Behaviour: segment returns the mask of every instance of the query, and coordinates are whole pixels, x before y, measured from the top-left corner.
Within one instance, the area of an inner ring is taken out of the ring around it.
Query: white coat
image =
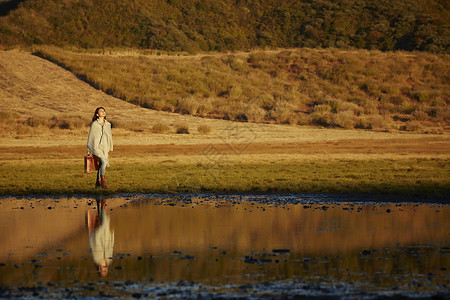
[[[105,160],[108,167],[109,167],[108,154],[109,151],[113,151],[113,143],[111,129],[111,125],[106,119],[103,125],[99,119],[95,120],[91,124],[87,142],[87,150],[96,156]]]

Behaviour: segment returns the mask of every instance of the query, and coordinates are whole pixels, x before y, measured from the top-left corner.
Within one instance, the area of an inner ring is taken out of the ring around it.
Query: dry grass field
[[[89,120],[97,106],[104,106],[112,123],[115,149],[111,154],[111,167],[107,175],[111,188],[110,192],[190,192],[203,191],[224,192],[340,192],[417,193],[444,196],[450,189],[449,171],[450,141],[448,134],[425,134],[399,131],[391,132],[356,129],[325,128],[310,126],[251,123],[201,117],[153,110],[137,106],[101,92],[62,68],[48,61],[24,52],[9,51],[0,53],[0,195],[25,194],[100,193],[93,189],[94,176],[82,173]],[[187,133],[176,133],[181,128],[187,129]]]
[[[184,54],[159,55],[149,52],[134,50],[105,53],[70,51],[52,47],[40,47],[34,53],[68,69],[80,78],[108,94],[143,107],[189,115],[245,122],[300,125],[316,125],[328,128],[355,128],[391,131],[395,130],[425,133],[443,133],[450,127],[449,90],[450,85],[449,76],[450,61],[448,56],[425,53],[368,51],[362,50],[349,51],[334,49],[315,50],[311,49],[283,49],[279,50],[189,55]]]

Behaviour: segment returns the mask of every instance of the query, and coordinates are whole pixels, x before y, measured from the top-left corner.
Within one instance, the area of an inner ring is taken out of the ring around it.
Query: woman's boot
[[[101,175],[101,182],[100,182],[103,189],[108,189],[108,186],[106,185],[105,176],[103,175]]]
[[[95,188],[97,188],[102,187],[101,183],[101,179],[99,178],[98,178],[95,184]]]

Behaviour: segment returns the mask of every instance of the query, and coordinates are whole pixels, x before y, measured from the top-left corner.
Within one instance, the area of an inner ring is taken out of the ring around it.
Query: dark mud
[[[351,203],[372,204],[395,203],[440,204],[450,204],[450,195],[440,196],[429,196],[421,194],[385,194],[373,193],[359,194],[355,193],[351,194],[339,194],[325,193],[321,194],[317,193],[311,194],[235,194],[231,195],[227,194],[203,194],[179,194],[163,195],[159,194],[145,195],[136,194],[134,195],[121,195],[125,197],[142,197],[143,199],[151,197],[164,199],[165,201],[174,200],[188,202],[194,199],[203,199],[207,201],[212,200],[222,200],[229,201],[236,204],[240,201],[248,201],[257,202],[262,204],[273,205],[315,203]]]
[[[68,299],[89,298],[232,299],[292,299],[307,298],[330,299],[383,299],[388,298],[419,299],[423,298],[450,299],[450,207],[444,202],[430,204],[419,199],[390,201],[390,197],[371,196],[315,195],[182,195],[125,195],[109,198],[52,198],[0,199],[0,237],[3,241],[0,245],[0,288],[0,298],[63,298]],[[97,267],[92,242],[93,234],[107,223],[107,232],[114,232],[106,273]]]
[[[77,199],[105,197],[109,199],[119,198],[131,201],[138,201],[141,199],[161,199],[167,201],[173,200],[180,201],[190,201],[193,199],[216,200],[224,200],[233,202],[240,201],[251,201],[263,204],[279,205],[286,204],[317,203],[360,203],[364,204],[401,203],[434,204],[450,204],[450,195],[439,195],[441,196],[410,193],[411,194],[379,193],[335,193],[337,194],[329,193],[293,194],[288,193],[284,194],[248,194],[244,193],[240,194],[196,193],[180,193],[158,194],[124,193],[111,194],[106,191],[103,195],[100,190],[97,194],[73,194],[67,195],[63,194],[39,195],[30,195],[18,196],[22,199],[50,199],[73,198]],[[14,199],[18,197],[14,195],[2,195],[0,199]]]
[[[34,287],[0,288],[0,297],[8,299],[23,298],[70,299],[135,298],[178,299],[449,299],[450,292],[432,292],[419,294],[408,292],[400,292],[395,290],[372,293],[363,292],[355,285],[350,283],[333,285],[314,284],[294,281],[295,282],[275,283],[267,282],[262,284],[228,285],[221,287],[206,286],[198,283],[181,281],[176,283],[169,282],[165,283],[148,283],[127,281],[110,283],[98,282],[92,282],[86,285],[71,289],[57,286],[51,283]]]

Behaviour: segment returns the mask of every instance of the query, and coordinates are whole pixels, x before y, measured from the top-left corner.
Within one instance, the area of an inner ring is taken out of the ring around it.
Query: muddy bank
[[[220,287],[206,286],[198,283],[182,281],[174,283],[148,283],[129,281],[125,282],[93,282],[75,289],[71,289],[56,285],[49,282],[35,287],[0,288],[0,297],[9,299],[18,298],[75,299],[86,298],[91,299],[118,298],[143,298],[166,299],[297,299],[301,298],[324,299],[434,299],[449,299],[450,291],[444,292],[432,292],[420,294],[395,290],[388,290],[370,293],[359,290],[357,285],[350,283],[346,284],[328,285],[317,283],[308,283],[300,281],[277,283],[266,282],[262,284],[230,285]]]
[[[28,195],[24,196],[12,195],[8,195],[0,196],[0,201],[3,199],[25,201],[43,199],[57,206],[59,205],[59,199],[78,199],[92,201],[99,197],[106,197],[109,199],[116,199],[123,200],[127,202],[139,201],[143,199],[153,198],[168,201],[183,201],[188,202],[194,199],[217,200],[223,200],[232,202],[243,201],[251,201],[269,205],[295,204],[310,203],[342,203],[344,202],[373,204],[380,203],[400,203],[433,204],[450,204],[450,196],[446,195],[439,196],[422,194],[409,194],[355,193],[320,193],[296,194],[286,193],[282,194],[250,193],[235,193],[231,194],[209,193],[170,193],[166,194],[144,193],[117,193],[113,194],[106,192],[102,195],[101,191],[93,195],[82,194],[60,195]]]
[[[348,202],[353,203],[369,204],[396,203],[414,203],[419,204],[423,203],[430,204],[450,204],[450,196],[444,196],[440,197],[414,194],[392,194],[370,193],[354,193],[350,194],[342,193],[321,193],[299,194],[217,194],[204,193],[199,194],[170,194],[166,195],[158,194],[142,194],[126,195],[136,197],[136,199],[151,197],[159,198],[166,201],[172,201],[174,200],[188,202],[193,199],[216,200],[222,200],[229,201],[236,204],[240,201],[249,201],[269,205],[297,204],[320,203],[332,204],[335,203],[344,203]]]

